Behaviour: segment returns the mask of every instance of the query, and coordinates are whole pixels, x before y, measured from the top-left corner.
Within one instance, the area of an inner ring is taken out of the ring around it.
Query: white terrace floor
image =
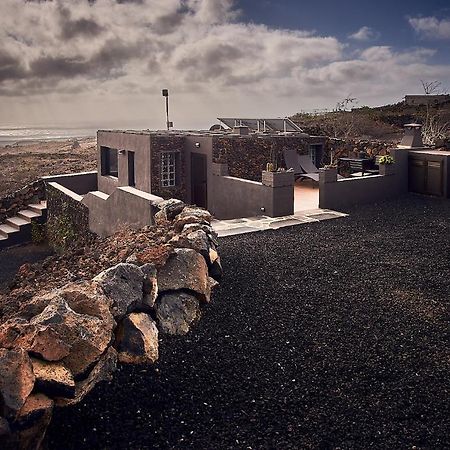
[[[219,237],[223,237],[233,235],[279,228],[295,225],[345,217],[347,214],[325,209],[318,208],[319,196],[319,189],[318,184],[311,180],[305,180],[296,183],[294,191],[294,214],[287,216],[274,218],[266,216],[261,216],[227,220],[214,220],[212,224]]]

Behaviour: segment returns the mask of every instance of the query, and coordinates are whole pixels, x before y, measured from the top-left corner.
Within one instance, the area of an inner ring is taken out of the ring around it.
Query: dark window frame
[[[108,176],[118,178],[118,155],[119,153],[117,149],[112,148],[104,146],[100,146],[101,164],[101,176]]]

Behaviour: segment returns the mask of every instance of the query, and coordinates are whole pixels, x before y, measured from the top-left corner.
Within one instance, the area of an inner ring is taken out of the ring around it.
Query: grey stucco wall
[[[339,211],[345,211],[349,208],[358,205],[372,203],[397,197],[408,192],[408,150],[391,150],[391,154],[395,160],[395,174],[383,176],[379,175],[360,177],[346,178],[330,183],[324,183],[321,181],[319,187],[319,207]]]
[[[274,188],[264,185],[258,182],[233,177],[213,175],[212,182],[210,208],[211,213],[218,219],[228,219],[264,215],[275,217],[293,214],[294,208],[294,190],[293,185]]]
[[[91,191],[95,191],[98,189],[97,182],[97,171],[93,171],[89,172],[84,172],[69,174],[42,177],[42,180],[46,183],[55,182],[64,187],[74,192],[79,195],[84,195]]]
[[[153,224],[156,205],[164,199],[127,186],[118,188],[109,196],[100,192],[92,192],[86,195],[81,202],[89,208],[89,229],[93,232],[103,237],[111,235],[115,232],[122,226],[137,229]]]
[[[109,194],[113,193],[116,187],[123,186],[128,186],[128,151],[135,152],[135,174],[136,188],[145,192],[150,192],[151,180],[151,166],[150,143],[150,138],[149,134],[141,133],[135,133],[116,131],[98,131],[97,136],[97,156],[98,178],[98,190]],[[103,146],[119,150],[126,150],[122,154],[118,154],[118,177],[102,176],[101,171],[101,156],[100,147]]]

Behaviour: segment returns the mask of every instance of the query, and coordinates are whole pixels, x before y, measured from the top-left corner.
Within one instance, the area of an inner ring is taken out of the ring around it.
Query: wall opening
[[[128,151],[128,185],[133,187],[136,185],[135,174],[135,153],[131,151]]]
[[[117,149],[109,148],[110,147],[101,146],[100,151],[101,149],[101,176],[109,176],[118,177],[118,153]]]

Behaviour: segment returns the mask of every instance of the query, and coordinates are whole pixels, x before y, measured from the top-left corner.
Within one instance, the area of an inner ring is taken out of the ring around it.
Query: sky
[[[0,0],[0,126],[65,126],[99,128],[140,128],[163,129],[165,124],[164,100],[160,91],[166,87],[170,93],[170,118],[177,129],[206,129],[216,122],[216,117],[285,117],[299,112],[333,108],[337,102],[348,96],[356,98],[359,106],[376,106],[401,101],[405,94],[422,93],[421,81],[441,81],[443,90],[450,89],[450,3],[446,0],[370,0],[296,0]]]

